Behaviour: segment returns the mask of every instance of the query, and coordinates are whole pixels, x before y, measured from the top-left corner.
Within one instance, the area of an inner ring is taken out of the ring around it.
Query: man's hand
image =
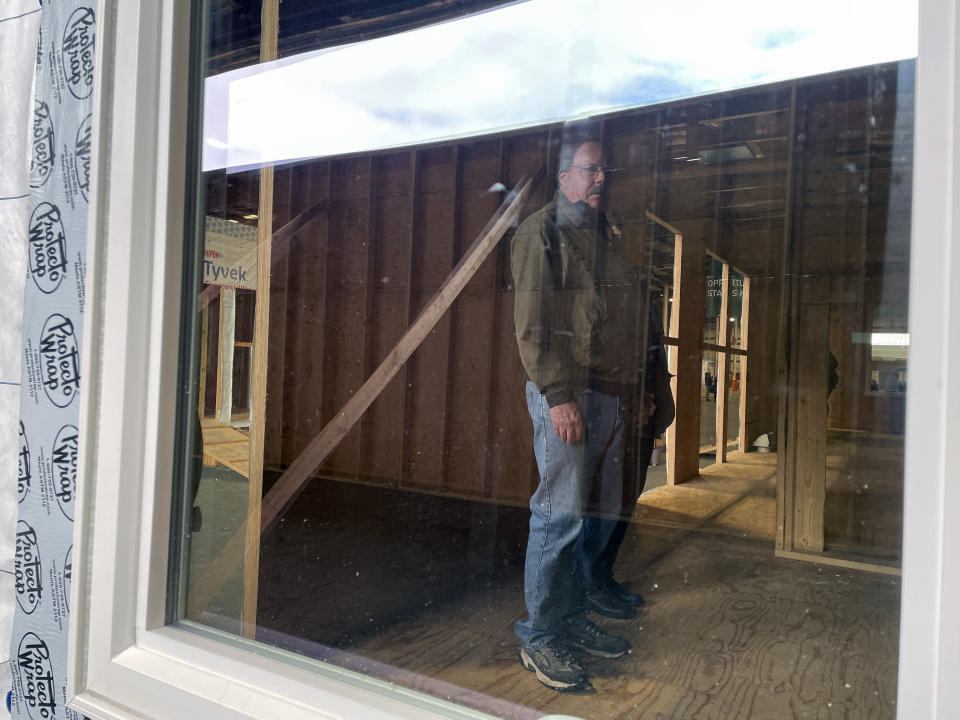
[[[577,402],[573,400],[550,408],[550,414],[554,430],[560,439],[569,444],[576,444],[583,437],[584,427],[581,411]]]

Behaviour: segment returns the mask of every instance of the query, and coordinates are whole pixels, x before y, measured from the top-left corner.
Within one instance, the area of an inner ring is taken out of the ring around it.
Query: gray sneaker
[[[572,648],[580,650],[594,656],[608,658],[619,658],[628,652],[630,648],[629,642],[624,638],[608,633],[602,628],[586,618],[582,616],[567,623],[565,639]]]
[[[586,670],[573,656],[565,645],[557,641],[551,641],[536,650],[521,648],[520,661],[527,670],[535,672],[539,681],[549,688],[563,692],[588,692],[593,690]]]

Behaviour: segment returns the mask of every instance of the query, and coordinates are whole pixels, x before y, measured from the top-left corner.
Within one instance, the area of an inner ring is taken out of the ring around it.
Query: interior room
[[[190,576],[182,600],[187,618],[510,719],[560,713],[586,718],[697,717],[894,717],[896,699],[911,188],[914,62],[903,61],[489,134],[203,175],[203,284],[194,309],[199,361],[193,383],[203,448],[197,478],[184,492],[192,509],[186,541]],[[579,123],[591,127],[609,165],[608,218],[620,231],[664,331],[677,419],[655,442],[654,457],[614,574],[646,599],[645,611],[631,623],[601,622],[627,636],[634,648],[626,661],[594,661],[596,695],[587,698],[544,689],[518,662],[513,623],[523,615],[523,565],[531,495],[539,483],[515,334],[510,242],[515,225],[554,196],[563,133]],[[211,57],[211,68],[238,61],[235,49]]]

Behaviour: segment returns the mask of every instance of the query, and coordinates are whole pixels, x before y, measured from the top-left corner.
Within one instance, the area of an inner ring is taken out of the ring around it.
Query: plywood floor
[[[248,435],[230,426],[224,425],[211,418],[203,418],[201,422],[204,450],[202,463],[206,466],[222,465],[247,478],[249,477],[249,446]]]
[[[808,718],[820,720],[894,719],[900,586],[899,579],[772,557],[774,456],[732,454],[732,463],[704,468],[701,479],[682,488],[658,487],[643,496],[619,561],[616,575],[646,596],[649,609],[636,621],[600,621],[630,639],[634,651],[621,660],[588,662],[598,692],[590,696],[562,695],[546,689],[517,662],[518,645],[511,626],[522,614],[522,561],[528,515],[526,510],[331,482],[315,482],[262,547],[258,638],[265,642],[505,718],[534,718],[553,713],[589,719],[699,720]],[[219,477],[214,485],[201,486],[200,498],[207,506],[225,508],[234,483],[240,517],[247,483]],[[200,620],[230,629],[239,586],[236,581]],[[220,530],[220,523],[211,518],[199,535]]]
[[[773,542],[775,529],[776,491],[776,455],[751,453],[729,452],[727,463],[710,465],[700,469],[700,478],[675,486],[665,485],[644,493],[641,497],[633,519],[638,524],[679,528],[761,539]]]
[[[648,530],[631,538],[645,547],[622,572],[633,577],[650,602],[648,610],[638,621],[603,623],[630,639],[634,649],[626,659],[588,662],[597,692],[590,696],[560,695],[544,688],[516,662],[517,645],[509,626],[523,612],[516,588],[498,587],[486,597],[472,597],[443,613],[433,612],[430,621],[410,621],[349,648],[351,652],[423,675],[421,686],[430,690],[429,677],[443,682],[443,692],[485,710],[520,716],[519,707],[507,711],[482,697],[449,689],[459,685],[530,710],[589,718],[713,719],[730,718],[894,718],[897,657],[898,582],[776,559],[756,541],[663,529]]]

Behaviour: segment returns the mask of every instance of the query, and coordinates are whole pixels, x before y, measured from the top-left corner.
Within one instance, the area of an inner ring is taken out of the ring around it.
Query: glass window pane
[[[207,56],[194,69],[206,81],[193,267],[203,283],[186,288],[185,336],[200,338],[186,378],[192,412],[180,422],[183,435],[199,421],[203,442],[180,489],[183,561],[171,607],[174,618],[231,633],[508,719],[550,712],[587,718],[679,716],[695,703],[709,717],[743,706],[744,717],[784,717],[852,706],[877,719],[895,717],[902,475],[911,197],[913,73],[909,18],[861,4],[850,38],[871,37],[861,53],[840,54],[819,29],[742,26],[743,8],[681,2],[683,10],[717,22],[701,43],[664,33],[674,10],[610,2],[584,13],[578,3],[404,3],[374,12],[365,3],[315,4],[286,1],[256,8],[208,2]],[[809,667],[809,647],[839,662]]]

